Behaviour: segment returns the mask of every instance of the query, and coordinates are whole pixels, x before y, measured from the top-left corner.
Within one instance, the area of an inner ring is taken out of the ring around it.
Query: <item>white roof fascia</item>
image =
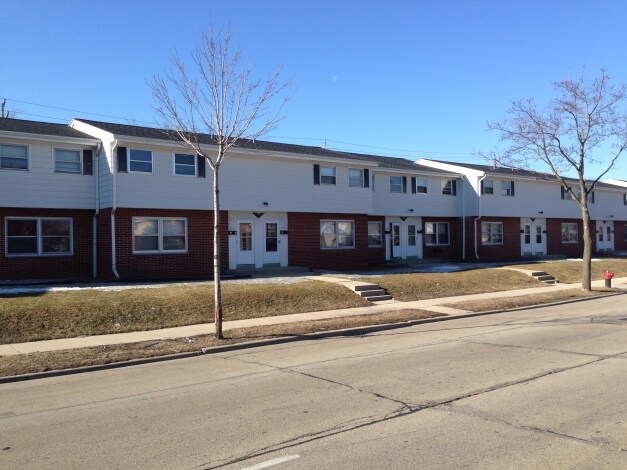
[[[418,164],[452,172],[466,175],[468,177],[472,176],[479,177],[484,176],[486,173],[482,171],[478,170],[471,169],[460,165],[438,162],[426,159],[421,159],[414,162]]]
[[[26,140],[42,142],[69,143],[84,145],[97,146],[99,141],[98,139],[85,137],[86,138],[63,136],[59,136],[43,134],[36,134],[11,131],[0,131],[0,136],[7,138],[18,140]]]
[[[115,137],[111,132],[105,131],[100,128],[76,119],[72,119],[69,126],[75,129],[90,135],[102,141],[111,141],[115,139]]]
[[[627,181],[618,179],[610,179],[603,181],[603,183],[608,184],[609,184],[622,188],[627,188]]]

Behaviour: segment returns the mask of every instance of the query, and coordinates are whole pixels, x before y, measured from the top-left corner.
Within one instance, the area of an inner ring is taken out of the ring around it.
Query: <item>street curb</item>
[[[472,312],[451,316],[451,315],[393,323],[326,331],[296,335],[204,348],[199,351],[195,351],[137,359],[126,361],[67,369],[41,372],[12,376],[0,377],[0,384],[17,382],[62,376],[113,369],[131,366],[154,363],[233,351],[290,343],[300,341],[313,340],[338,337],[362,336],[371,333],[405,328],[417,325],[503,313],[534,309],[551,306],[568,304],[601,298],[627,294],[627,292],[612,292],[604,295],[566,300],[542,304],[479,312]]]

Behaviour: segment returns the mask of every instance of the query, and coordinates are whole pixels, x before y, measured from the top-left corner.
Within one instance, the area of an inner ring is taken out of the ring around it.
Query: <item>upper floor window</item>
[[[578,243],[578,228],[576,223],[561,223],[561,242],[565,244]]]
[[[425,232],[425,241],[426,245],[449,245],[450,241],[449,234],[449,223],[443,222],[426,222],[424,226]]]
[[[179,252],[187,252],[187,219],[183,218],[134,217],[132,220],[133,226],[133,253],[140,253]]]
[[[368,222],[368,247],[382,247],[382,222]]]
[[[481,183],[481,194],[494,194],[494,180],[492,180],[484,179]]]
[[[349,169],[349,187],[354,187],[365,188],[369,187],[369,171],[366,169]]]
[[[320,247],[324,249],[333,249],[354,248],[355,244],[354,235],[354,221],[327,221],[320,221]]]
[[[427,192],[427,179],[417,178],[415,180],[415,192],[419,194],[426,194]]]
[[[64,173],[89,175],[93,174],[93,154],[91,150],[86,150],[64,149],[54,148],[54,169],[55,173]]]
[[[393,193],[402,193],[402,177],[398,176],[390,176],[390,192]]]
[[[481,226],[482,242],[483,245],[503,245],[503,226],[502,222],[482,222]]]
[[[28,170],[28,147],[19,145],[0,144],[0,169],[24,170]]]
[[[623,194],[623,204],[626,205],[627,205],[627,194]]]
[[[39,256],[72,255],[72,218],[6,218],[6,252],[7,256]]]
[[[174,173],[177,175],[196,176],[196,170],[197,172],[196,163],[196,155],[174,153]]]
[[[336,185],[336,167],[326,167],[322,166],[320,169],[320,184]]]
[[[501,184],[501,195],[503,196],[507,196],[512,197],[515,195],[514,192],[514,181],[502,181]]]
[[[129,149],[128,153],[129,169],[131,172],[152,173],[153,169],[152,152],[148,150],[133,149]]]
[[[456,194],[456,180],[448,179],[446,180],[441,180],[441,193],[444,195],[451,195],[455,196]]]

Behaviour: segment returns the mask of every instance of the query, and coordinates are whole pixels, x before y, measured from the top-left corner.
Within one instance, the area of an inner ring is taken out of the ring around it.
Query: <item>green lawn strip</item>
[[[381,324],[394,323],[444,316],[443,314],[412,309],[322,320],[230,330],[225,331],[225,340],[217,341],[213,336],[207,335],[185,338],[86,348],[0,357],[0,376],[9,376],[103,364],[200,350],[207,347],[265,339],[284,336],[299,335],[316,332]]]
[[[214,302],[212,284],[129,289],[117,291],[89,290],[65,292],[56,292],[0,298],[0,344],[82,336],[148,330],[212,322]],[[223,284],[224,321],[334,309],[346,308],[369,305],[369,303],[342,286],[318,281],[306,281],[289,284]]]
[[[533,294],[521,296],[496,299],[490,299],[444,304],[444,306],[469,311],[478,312],[507,309],[545,304],[554,302],[584,298],[588,298],[603,295],[614,291],[605,289],[599,290],[594,290],[589,292],[577,289],[570,289],[563,291],[556,291],[539,294]]]
[[[539,282],[527,275],[519,272],[499,269],[487,269],[483,268],[459,272],[440,273],[393,274],[361,279],[367,282],[374,283],[387,290],[397,301],[410,301],[452,296],[482,293],[545,286],[545,284]]]
[[[562,260],[558,261],[551,261],[521,264],[513,264],[508,267],[539,271],[544,271],[553,276],[561,283],[580,283],[582,280],[582,261],[574,260]],[[605,271],[608,270],[614,273],[616,277],[627,277],[627,259],[605,258],[592,262],[592,280],[601,280]]]

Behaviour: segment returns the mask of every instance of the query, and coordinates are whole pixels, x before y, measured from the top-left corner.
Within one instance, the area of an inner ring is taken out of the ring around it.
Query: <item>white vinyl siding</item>
[[[7,256],[55,256],[72,255],[73,246],[72,233],[72,218],[21,218],[7,218],[5,224],[5,251]]]

